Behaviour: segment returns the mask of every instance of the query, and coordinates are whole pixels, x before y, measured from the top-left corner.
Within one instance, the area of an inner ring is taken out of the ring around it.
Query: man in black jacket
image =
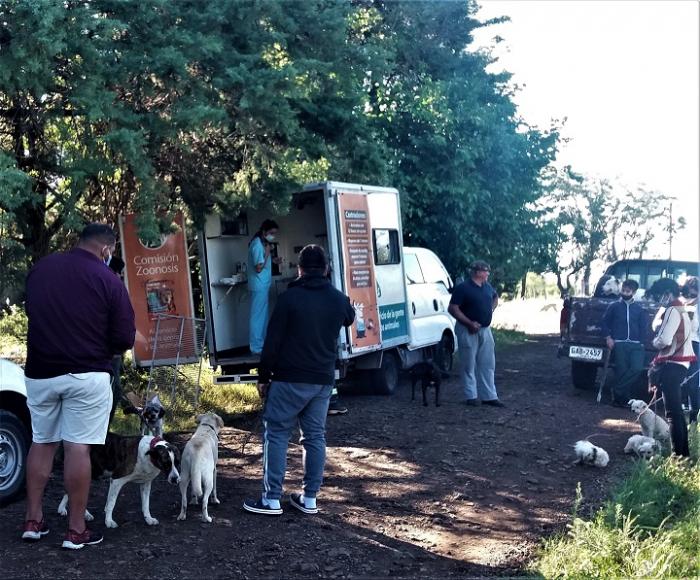
[[[613,406],[626,407],[631,394],[631,387],[639,380],[640,374],[644,366],[644,342],[649,322],[645,313],[641,306],[634,301],[634,295],[639,286],[636,281],[628,279],[623,282],[619,300],[609,305],[604,315],[602,327],[608,348],[612,350],[612,356],[615,367],[615,381],[613,389],[614,395]]]
[[[304,475],[301,494],[290,494],[290,505],[305,513],[317,513],[316,496],[321,486],[325,460],[325,424],[329,401],[335,378],[335,364],[337,353],[337,341],[341,328],[350,326],[354,320],[355,313],[347,296],[336,290],[325,276],[328,264],[325,252],[320,246],[310,245],[303,248],[299,256],[299,276],[279,298],[270,320],[260,362],[258,388],[261,397],[267,397],[263,411],[264,433],[263,456],[263,491],[260,499],[245,500],[243,507],[250,512],[276,516],[282,513],[280,502],[285,475],[287,448],[292,429],[299,424],[304,452]]]

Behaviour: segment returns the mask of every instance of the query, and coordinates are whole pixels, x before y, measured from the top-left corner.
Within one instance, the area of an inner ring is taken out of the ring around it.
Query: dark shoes
[[[27,520],[24,524],[24,530],[22,536],[22,540],[29,542],[36,542],[49,533],[49,529],[43,518],[42,521],[38,522],[34,520]]]
[[[307,507],[302,500],[300,494],[291,494],[289,499],[291,505],[300,511],[306,514],[318,514],[318,507],[311,508]]]
[[[248,499],[244,501],[243,506],[244,510],[253,513],[267,515],[280,515],[284,512],[281,508],[272,508],[267,504],[263,503],[262,499],[254,500]]]
[[[69,530],[62,544],[62,548],[66,549],[77,550],[89,545],[93,545],[98,544],[103,541],[103,536],[96,532],[89,530],[87,527],[81,534],[73,530]]]
[[[483,404],[495,407],[505,407],[505,404],[498,399],[494,399],[494,400],[483,401]]]
[[[476,407],[481,406],[482,402],[478,399],[467,399],[465,403],[466,406]]]
[[[348,409],[339,403],[335,401],[331,401],[328,410],[327,415],[331,416],[332,415],[342,415],[347,413]]]

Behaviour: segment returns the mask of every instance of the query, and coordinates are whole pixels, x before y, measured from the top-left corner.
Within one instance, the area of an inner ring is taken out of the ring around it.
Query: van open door
[[[379,350],[382,344],[381,327],[379,315],[375,274],[373,264],[373,254],[368,196],[365,191],[338,189],[335,198],[337,202],[343,267],[343,286],[356,312],[355,321],[348,331],[348,343],[350,352],[354,354]]]
[[[337,215],[338,240],[340,245],[337,252],[343,265],[341,282],[343,291],[347,294],[356,310],[356,320],[348,334],[348,349],[351,356],[362,353],[389,349],[409,342],[408,317],[402,255],[402,241],[399,196],[397,189],[337,183],[327,184],[330,191],[329,200],[335,207],[328,213]]]

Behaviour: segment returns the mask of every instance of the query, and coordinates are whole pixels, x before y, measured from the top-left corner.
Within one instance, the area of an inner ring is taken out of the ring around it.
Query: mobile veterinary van
[[[247,285],[247,258],[249,241],[265,218],[273,218],[279,225],[278,240],[273,244],[271,255],[282,259],[282,264],[272,264],[271,313],[277,298],[297,276],[297,257],[303,246],[313,243],[323,246],[329,255],[331,283],[349,297],[356,311],[356,320],[350,328],[341,330],[338,341],[337,377],[342,378],[353,370],[368,371],[373,390],[390,395],[397,387],[399,371],[427,358],[432,358],[445,370],[449,369],[456,346],[454,320],[447,312],[453,282],[440,261],[429,249],[403,248],[399,194],[396,189],[335,182],[310,184],[293,196],[289,213],[278,217],[258,210],[245,210],[238,216],[209,215],[199,236],[203,294],[208,325],[208,343],[211,365],[223,368],[217,383],[255,382],[255,369],[259,359],[248,350],[250,302]]]

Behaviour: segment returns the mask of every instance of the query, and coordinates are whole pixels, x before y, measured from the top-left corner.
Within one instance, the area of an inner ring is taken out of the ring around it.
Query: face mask
[[[270,243],[274,242],[275,240],[275,236],[271,234],[269,234],[265,236],[265,240]]]

